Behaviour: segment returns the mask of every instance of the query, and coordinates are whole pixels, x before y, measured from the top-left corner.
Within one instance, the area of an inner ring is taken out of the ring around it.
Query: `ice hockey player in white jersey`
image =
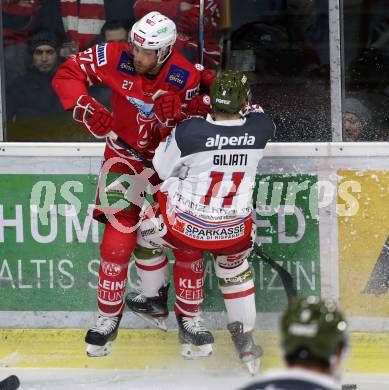
[[[269,371],[265,374],[263,380],[247,386],[243,390],[332,390],[339,389],[340,366],[347,350],[348,340],[346,321],[334,302],[330,300],[322,300],[314,295],[306,298],[298,298],[291,304],[284,314],[281,321],[281,346],[284,359],[287,366],[285,370]]]
[[[252,373],[257,372],[262,349],[255,344],[252,334],[256,316],[253,276],[247,260],[253,244],[252,195],[258,164],[263,155],[264,148],[274,132],[274,124],[259,106],[247,106],[249,88],[246,76],[238,72],[225,72],[211,86],[211,104],[213,113],[206,118],[194,117],[179,123],[167,139],[158,146],[152,163],[163,182],[157,195],[159,205],[152,205],[153,214],[146,213],[138,233],[138,254],[142,253],[145,263],[152,265],[156,256],[152,254],[159,245],[172,248],[176,260],[173,269],[176,297],[174,308],[179,328],[179,339],[183,346],[182,355],[187,358],[208,357],[212,351],[213,335],[201,322],[204,281],[203,252],[208,251],[213,255],[216,274],[225,302],[228,318],[228,327],[241,361],[246,364]],[[127,305],[134,313],[159,317],[160,297],[149,299],[146,294],[129,293],[126,298]],[[150,287],[151,279],[143,271],[140,276],[143,290]],[[143,260],[137,255],[138,262]]]

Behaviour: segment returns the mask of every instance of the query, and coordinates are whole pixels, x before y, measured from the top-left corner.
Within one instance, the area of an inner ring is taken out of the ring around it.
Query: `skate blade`
[[[150,316],[146,314],[140,313],[133,311],[132,312],[140,318],[156,327],[161,330],[167,332],[167,327],[165,319],[167,319],[165,317],[161,317],[159,318]]]
[[[112,340],[111,342],[107,342],[104,346],[98,346],[96,345],[88,344],[86,352],[88,357],[102,357],[107,355],[111,352],[112,348]]]
[[[254,376],[259,372],[260,366],[260,359],[258,358],[247,362],[244,362],[249,372],[252,376]]]
[[[212,355],[213,349],[212,344],[207,344],[199,346],[196,346],[192,344],[182,344],[182,349],[181,354],[185,359],[189,360],[193,360],[204,359],[209,357]]]

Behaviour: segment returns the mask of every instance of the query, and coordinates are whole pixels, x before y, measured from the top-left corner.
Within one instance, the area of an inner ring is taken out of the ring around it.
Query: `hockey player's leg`
[[[187,359],[197,359],[209,357],[212,353],[212,345],[214,341],[212,333],[203,325],[201,317],[203,297],[204,275],[203,259],[202,252],[198,250],[173,250],[176,260],[173,267],[174,281],[176,293],[176,302],[174,306],[176,316],[179,330],[179,341],[182,345],[182,356]]]
[[[219,283],[219,287],[223,294],[228,317],[228,329],[230,332],[241,362],[245,364],[252,376],[259,370],[260,362],[260,357],[263,353],[261,347],[255,344],[252,333],[255,325],[256,314],[255,299],[255,291],[252,272],[247,261],[247,257],[250,251],[246,250],[234,255],[223,255],[215,256],[215,269]]]
[[[101,260],[99,269],[98,290],[98,302],[99,314],[95,326],[88,330],[85,340],[88,345],[87,350],[87,355],[93,357],[105,356],[110,353],[113,341],[116,339],[124,305],[123,300],[123,295],[126,288],[128,265],[136,240],[136,233],[122,233],[110,224],[106,223],[103,238],[100,248]],[[122,217],[122,223],[127,225],[131,222]]]
[[[152,204],[142,217],[142,220],[137,232],[137,245],[134,254],[136,267],[140,282],[140,291],[136,292],[130,292],[126,297],[126,304],[131,311],[146,321],[151,323],[162,330],[167,330],[165,321],[168,315],[168,309],[167,304],[169,284],[169,267],[168,260],[163,248],[159,243],[155,243],[155,238],[159,238],[164,235],[163,226],[163,220],[157,216],[158,204]]]
[[[139,317],[165,331],[167,330],[165,321],[168,316],[168,309],[167,305],[169,284],[168,281],[169,276],[168,259],[163,249],[153,248],[148,248],[138,244],[134,252],[135,261],[140,282],[140,291],[127,293],[126,302],[128,308]]]

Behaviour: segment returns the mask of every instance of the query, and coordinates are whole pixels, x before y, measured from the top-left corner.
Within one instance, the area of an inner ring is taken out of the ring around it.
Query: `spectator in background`
[[[387,131],[389,120],[388,108],[389,102],[389,18],[387,17],[375,23],[375,27],[370,31],[367,47],[362,50],[358,57],[351,61],[346,74],[346,79],[347,91],[353,94],[357,94],[363,98],[363,102],[368,102],[370,114],[373,119],[374,125],[374,131],[363,132],[361,140],[368,141],[386,141],[388,138]]]
[[[38,16],[41,6],[41,0],[3,0],[2,5],[3,36],[5,72],[7,84],[11,84],[17,77],[21,77],[25,72],[28,65],[29,58],[27,41],[28,35],[36,25]]]
[[[105,15],[104,0],[75,0],[77,1],[60,0],[60,11],[62,16],[63,26],[68,38],[65,47],[69,49],[69,53],[67,55],[63,50],[61,54],[65,57],[86,49],[91,45],[100,32],[102,27],[104,24],[106,19]]]
[[[199,0],[188,0],[184,1],[178,0],[136,0],[134,4],[134,15],[137,20],[149,12],[154,11],[158,11],[174,20],[177,26],[177,30],[178,34],[175,48],[193,63],[199,62],[198,53],[198,48],[199,38],[198,34],[199,14]],[[205,0],[204,25],[204,35],[205,39],[204,56],[204,64],[206,68],[215,68],[220,64],[221,58],[221,49],[219,44],[218,27],[220,16],[220,10],[221,0]]]
[[[318,297],[310,296],[306,298],[298,298],[290,305],[282,317],[280,329],[282,354],[287,366],[286,370],[265,373],[263,380],[247,386],[243,390],[263,390],[267,389],[292,390],[298,389],[311,390],[334,390],[339,389],[340,371],[341,364],[344,359],[348,344],[347,325],[342,314],[337,308],[334,302],[327,300],[322,300]]]
[[[103,26],[101,32],[102,37],[104,42],[113,42],[111,41],[125,42],[128,40],[128,36],[130,28],[129,29],[129,24],[123,21],[117,20],[119,21],[113,20],[115,21],[107,21]]]
[[[368,44],[366,48],[362,50],[359,56],[350,63],[346,77],[348,91],[362,95],[364,101],[368,102],[370,111],[376,122],[377,131],[364,134],[364,140],[368,141],[387,140],[388,138],[386,130],[388,126],[389,116],[387,108],[389,104],[389,18],[387,17],[377,23],[370,33]]]
[[[7,92],[7,117],[15,122],[20,119],[43,117],[63,111],[58,98],[51,87],[51,80],[56,70],[58,63],[58,43],[56,35],[49,31],[41,31],[32,36],[29,40],[29,47],[32,57],[32,63],[30,68],[22,78],[15,81],[11,86]]]
[[[56,34],[50,31],[43,30],[36,33],[29,40],[29,49],[32,56],[32,63],[23,77],[14,81],[6,90],[7,137],[9,141],[67,140],[87,138],[81,136],[78,127],[74,125],[70,114],[64,111],[58,97],[51,87],[51,81],[58,66],[58,52],[59,44]]]
[[[372,126],[371,128],[372,118],[369,109],[359,100],[353,97],[349,97],[344,100],[344,117],[343,140],[348,142],[352,142],[373,140],[374,136],[372,133]]]
[[[106,19],[108,21],[115,20],[119,20],[128,21],[131,27],[135,21],[133,15],[133,7],[135,0],[104,0]]]

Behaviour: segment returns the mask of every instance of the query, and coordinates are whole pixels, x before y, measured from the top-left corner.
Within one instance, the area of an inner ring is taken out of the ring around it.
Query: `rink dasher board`
[[[385,173],[389,171],[389,143],[276,143],[268,145],[258,173],[283,176],[294,175],[317,175],[318,181],[325,181],[337,186],[339,179],[338,171],[348,171],[361,177],[370,171]],[[103,145],[94,143],[0,143],[0,174],[65,174],[97,175],[102,161]],[[343,307],[351,312],[350,321],[351,329],[356,331],[383,332],[389,330],[388,310],[382,310],[387,308],[381,301],[386,298],[386,293],[376,297],[369,297],[368,301],[361,303],[361,313],[355,303],[348,309],[348,301],[342,298],[339,253],[339,222],[336,212],[336,197],[330,205],[319,210],[320,262],[320,279],[321,295],[339,299]],[[41,318],[48,318],[52,313],[58,321],[58,326],[84,327],[89,313],[85,312],[41,311]],[[38,321],[36,315],[30,317],[28,311],[12,312],[7,311],[8,316],[1,316],[1,326],[12,327],[19,323],[17,317],[24,317],[26,327],[47,327],[47,323]],[[267,319],[262,322],[258,319],[259,329],[274,329],[277,319],[277,313],[260,313]],[[380,312],[368,313],[371,307],[381,307]],[[50,320],[50,327],[57,327]],[[28,318],[35,318],[30,324]],[[374,236],[374,241],[380,240]],[[373,255],[379,256],[379,251]],[[362,299],[364,296],[359,289]],[[375,305],[375,299],[379,304]],[[212,313],[206,313],[212,317]]]

